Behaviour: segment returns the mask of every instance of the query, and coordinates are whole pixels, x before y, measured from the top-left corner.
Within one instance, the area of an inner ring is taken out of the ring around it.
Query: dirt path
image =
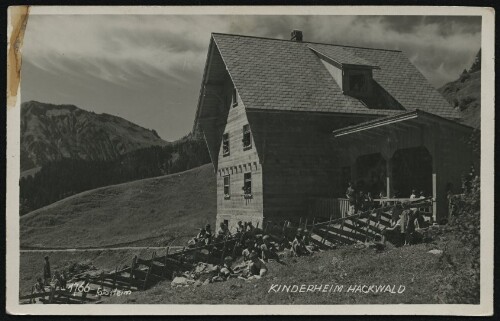
[[[166,250],[168,247],[135,247],[129,246],[131,247],[105,247],[97,248],[93,247],[85,248],[56,248],[34,247],[24,247],[19,251],[22,253],[26,253],[49,252],[81,252],[96,251],[119,250]],[[172,251],[174,251],[184,248],[181,246],[172,246],[168,248]]]

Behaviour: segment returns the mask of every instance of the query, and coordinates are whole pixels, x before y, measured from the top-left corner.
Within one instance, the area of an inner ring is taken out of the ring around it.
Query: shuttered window
[[[223,135],[223,140],[222,144],[223,150],[223,155],[224,157],[230,155],[229,137],[229,133],[228,135],[227,133]]]
[[[233,87],[232,92],[232,104],[233,108],[237,106],[238,104],[237,93],[236,88]]]
[[[230,176],[228,175],[226,176],[224,176],[224,199],[230,199]]]
[[[247,150],[252,148],[252,138],[250,128],[250,127],[248,124],[243,126],[243,140],[242,138],[243,148],[245,150]]]
[[[246,195],[251,195],[252,193],[252,180],[251,173],[245,173],[244,176],[244,184],[243,188],[245,196]]]

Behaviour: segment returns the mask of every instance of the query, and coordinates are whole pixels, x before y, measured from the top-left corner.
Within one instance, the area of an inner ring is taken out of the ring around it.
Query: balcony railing
[[[350,215],[349,210],[349,200],[346,198],[327,198],[315,197],[310,199],[309,208],[309,217],[321,217],[334,219],[346,217],[346,216]],[[382,198],[380,199],[373,199],[375,207],[381,207],[392,206],[398,203],[420,201],[423,199],[395,198]],[[432,217],[432,207],[418,208],[426,216]],[[429,201],[429,198],[425,199]]]

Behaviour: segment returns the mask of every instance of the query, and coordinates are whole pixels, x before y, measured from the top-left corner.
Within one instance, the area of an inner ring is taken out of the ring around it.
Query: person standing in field
[[[410,227],[410,231],[411,232],[407,233],[408,225],[409,220],[410,221],[412,214],[413,216],[413,211],[408,207],[410,206],[408,202],[404,202],[403,205],[403,210],[400,217],[400,227],[401,239],[404,240],[404,245],[409,245],[409,239],[407,235],[412,232]]]
[[[411,194],[409,198],[410,198],[410,202],[416,201],[418,198],[417,199],[417,194],[415,189],[413,189]],[[418,209],[414,207],[413,207],[410,209],[414,212]]]
[[[50,257],[46,256],[43,258],[45,259],[43,271],[44,279],[44,283],[45,285],[49,285],[51,281],[52,277],[50,266],[49,258]]]
[[[347,214],[351,215],[355,214],[356,202],[356,192],[354,188],[353,189],[353,185],[350,181],[348,184],[348,187],[346,191],[346,197],[349,201],[349,213]]]
[[[212,243],[212,235],[211,228],[210,224],[206,224],[205,229],[205,236],[204,240],[206,245],[208,245]]]

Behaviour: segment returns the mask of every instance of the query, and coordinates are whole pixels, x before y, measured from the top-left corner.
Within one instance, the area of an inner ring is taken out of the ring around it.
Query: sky
[[[21,98],[22,102],[33,100],[57,104],[73,104],[85,110],[116,115],[149,129],[155,129],[164,140],[172,141],[189,133],[193,125],[211,32],[228,33],[284,39],[289,39],[291,29],[303,30],[304,41],[320,42],[359,46],[402,50],[410,60],[436,88],[458,78],[463,69],[469,68],[481,45],[481,17],[455,16],[352,16],[188,15],[32,15],[29,19],[22,49]]]

